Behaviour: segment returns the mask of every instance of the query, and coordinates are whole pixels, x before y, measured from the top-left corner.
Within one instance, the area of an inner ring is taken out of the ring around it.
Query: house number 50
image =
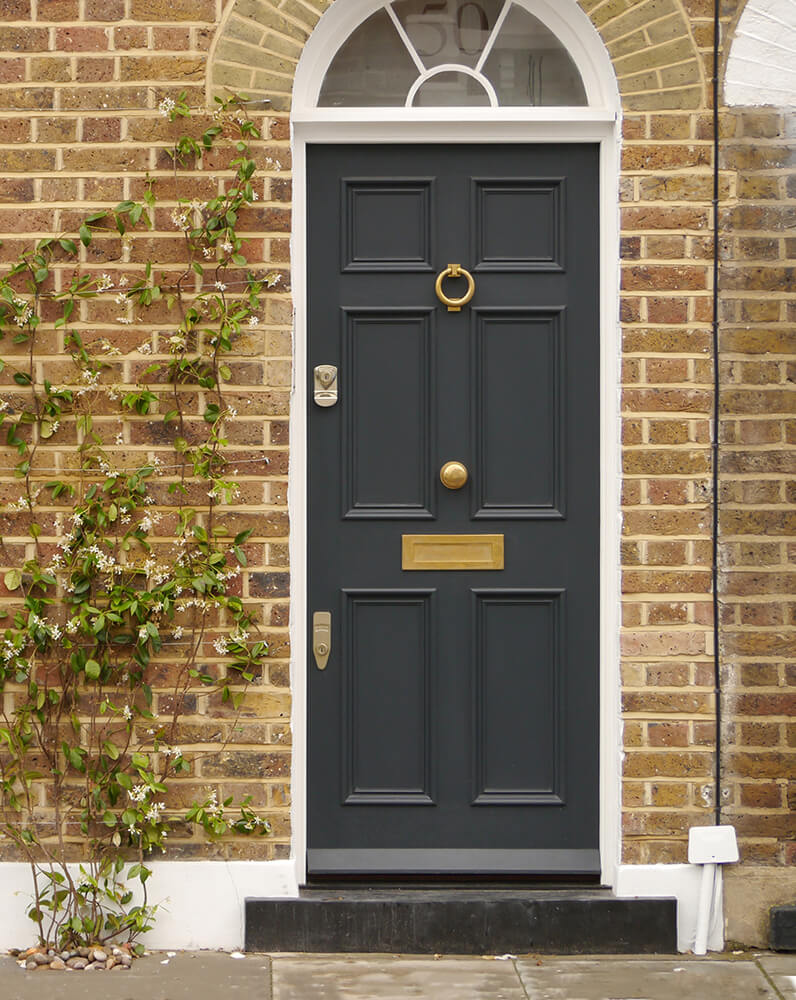
[[[457,7],[456,21],[453,27],[455,45],[460,53],[468,55],[474,55],[482,51],[489,28],[487,13],[477,0],[467,0]],[[473,48],[468,48],[463,44],[462,31],[473,30],[473,26],[464,26],[465,15],[468,8],[473,11],[478,21],[478,33],[480,40]],[[446,37],[446,27],[437,22],[431,22],[426,25],[437,33],[439,40],[437,47],[432,50],[417,50],[422,57],[431,57],[436,55],[445,47]],[[438,12],[445,12],[448,6],[446,0],[437,0],[437,2],[428,3],[423,7],[422,15]]]

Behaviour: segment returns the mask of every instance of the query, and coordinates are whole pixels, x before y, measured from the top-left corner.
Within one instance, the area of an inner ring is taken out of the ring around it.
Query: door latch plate
[[[315,611],[313,615],[313,652],[317,668],[321,670],[325,670],[331,650],[331,613],[327,611]]]

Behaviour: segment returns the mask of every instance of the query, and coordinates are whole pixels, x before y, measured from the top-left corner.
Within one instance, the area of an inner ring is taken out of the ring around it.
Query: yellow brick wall
[[[621,208],[623,525],[622,564],[623,859],[628,862],[684,861],[688,826],[713,821],[714,724],[711,568],[712,252],[712,0],[581,0],[614,61],[624,108],[618,200]],[[289,843],[288,531],[286,497],[291,310],[289,244],[291,196],[289,118],[292,81],[303,46],[327,4],[322,0],[5,0],[0,11],[0,223],[6,258],[21,248],[29,234],[59,231],[82,211],[141,196],[147,170],[167,192],[170,181],[162,151],[176,131],[155,112],[159,99],[186,89],[191,104],[202,107],[208,94],[235,91],[272,102],[257,113],[266,136],[257,153],[264,172],[260,206],[246,224],[250,259],[278,267],[285,277],[258,333],[240,348],[237,441],[241,454],[269,456],[268,472],[249,475],[239,518],[256,526],[243,594],[259,607],[277,653],[234,746],[208,761],[197,778],[220,787],[250,789],[276,822],[276,836],[262,845],[223,847],[222,852],[285,857]],[[794,440],[786,329],[796,307],[782,296],[783,286],[733,286],[749,260],[760,258],[773,275],[775,258],[786,272],[795,253],[781,221],[769,224],[765,205],[792,203],[795,193],[783,162],[749,160],[759,140],[771,151],[781,148],[785,134],[772,123],[722,115],[727,145],[720,178],[722,254],[740,262],[722,295],[724,407],[724,566],[765,567],[765,588],[749,598],[744,572],[725,577],[724,613],[728,722],[729,807],[754,858],[780,864],[785,858],[788,802],[780,771],[795,741],[782,706],[762,700],[793,686],[791,578],[786,567],[794,556],[784,509],[794,501],[786,481]],[[790,455],[758,476],[754,464],[737,471],[731,455],[742,450]],[[210,745],[225,718],[211,713],[190,718],[195,746]],[[112,244],[91,265],[115,272],[134,267]],[[210,161],[191,180],[199,193],[219,182],[218,164]],[[23,532],[3,524],[10,558],[21,558],[26,544]],[[742,4],[729,0],[721,8],[726,38]],[[111,317],[85,316],[85,322],[121,339]],[[129,444],[144,451],[158,446],[144,425]],[[749,754],[767,759],[777,775],[749,769]],[[763,383],[768,394],[762,410],[754,410]],[[200,843],[185,843],[185,853],[206,851]]]

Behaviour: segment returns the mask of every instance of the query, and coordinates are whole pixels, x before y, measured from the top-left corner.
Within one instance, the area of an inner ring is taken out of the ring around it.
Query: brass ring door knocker
[[[461,307],[470,301],[475,291],[475,283],[471,274],[458,264],[452,263],[438,275],[435,285],[435,292],[440,301],[447,306],[449,312],[456,312],[461,311]],[[442,289],[442,282],[447,277],[465,277],[468,287],[464,296],[457,299],[452,299],[445,295]]]

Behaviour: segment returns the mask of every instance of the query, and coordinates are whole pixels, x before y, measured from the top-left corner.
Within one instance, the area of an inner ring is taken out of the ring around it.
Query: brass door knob
[[[468,472],[464,464],[458,461],[449,461],[443,465],[440,471],[440,480],[445,487],[452,490],[457,490],[464,486],[468,479]]]

